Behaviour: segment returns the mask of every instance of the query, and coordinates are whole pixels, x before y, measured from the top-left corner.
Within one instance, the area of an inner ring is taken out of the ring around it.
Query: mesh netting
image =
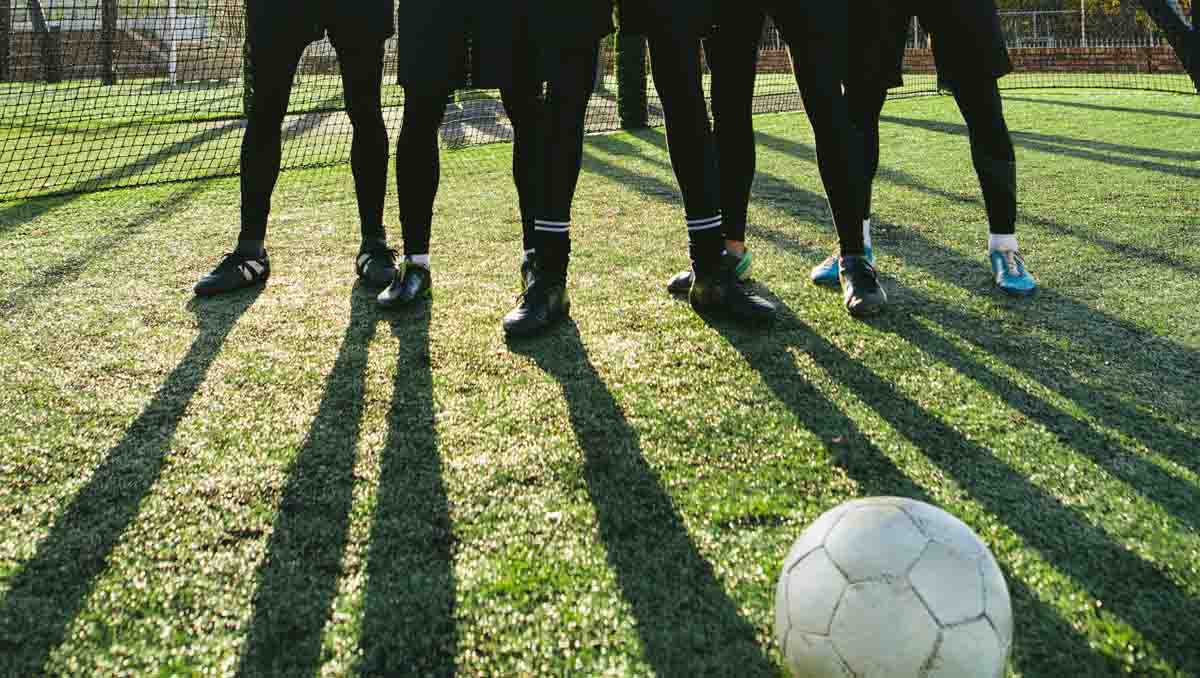
[[[244,12],[241,0],[0,0],[0,200],[237,174],[244,119]],[[1133,2],[1085,2],[1083,7],[1002,13],[1017,73],[1001,81],[1005,88],[1079,87],[1130,88],[1195,94],[1196,89],[1168,41]],[[285,125],[284,169],[331,165],[348,160],[351,136],[334,52],[327,40],[311,44],[302,58]],[[511,140],[512,134],[495,91],[460,92],[449,102],[440,140],[446,148],[456,148]],[[799,110],[802,104],[789,71],[786,49],[772,27],[764,32],[755,107],[757,113]],[[606,39],[586,128],[593,133],[621,128],[613,38]],[[937,92],[937,79],[928,37],[915,22],[910,30],[905,87],[891,92],[894,97]],[[385,117],[392,135],[398,132],[405,97],[392,76],[384,85]],[[658,100],[649,84],[648,124],[662,124]],[[1191,0],[1171,0],[1185,19],[1190,22]],[[395,39],[387,47],[387,73],[395,73]],[[471,171],[471,164],[449,161],[448,174]]]

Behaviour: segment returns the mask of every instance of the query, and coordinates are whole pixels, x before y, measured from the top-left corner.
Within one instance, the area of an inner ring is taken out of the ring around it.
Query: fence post
[[[101,41],[103,77],[103,84],[110,86],[116,84],[115,62],[117,21],[118,15],[117,0],[102,0],[102,26]],[[6,0],[0,0],[0,3],[6,4]]]
[[[243,38],[243,106],[245,118],[249,119],[253,111],[254,73],[252,62],[252,52],[250,42],[250,36],[249,13],[246,7],[246,3],[242,1],[241,5],[243,12],[243,23],[244,27]]]
[[[622,128],[629,129],[643,128],[648,126],[648,114],[647,41],[645,36],[628,33],[622,30],[618,32],[616,37],[618,110]]]
[[[61,83],[63,76],[63,40],[61,26],[55,25],[47,27],[47,32],[43,34],[42,47],[42,55],[46,82],[52,84]]]
[[[10,54],[12,17],[10,0],[0,0],[0,82],[9,80],[9,64]]]

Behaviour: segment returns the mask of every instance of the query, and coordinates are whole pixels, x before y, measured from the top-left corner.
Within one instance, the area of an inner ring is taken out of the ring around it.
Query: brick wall
[[[1010,57],[1017,72],[1042,72],[1137,73],[1166,73],[1181,74],[1187,72],[1171,47],[1100,48],[1026,48],[1010,50]],[[905,71],[913,73],[936,73],[932,50],[926,49],[908,49],[905,58]]]
[[[184,43],[177,45],[177,77],[182,81],[217,79],[232,79],[240,76],[242,54],[240,46],[229,49],[214,48],[194,43]],[[159,41],[143,37],[134,32],[116,31],[114,42],[114,65],[118,79],[134,77],[166,77],[168,73],[167,57]],[[99,78],[102,74],[102,45],[100,32],[94,31],[67,31],[61,33],[63,78],[68,79],[82,79]],[[45,79],[40,36],[29,32],[12,33],[9,66],[9,79],[16,81],[39,81]]]
[[[1166,73],[1183,74],[1186,70],[1171,47],[1157,47],[1107,48],[1066,48],[1012,49],[1009,54],[1018,72]],[[932,49],[907,49],[905,57],[905,72],[931,74],[936,72]],[[760,58],[762,71],[770,73],[790,72],[790,62],[786,50],[764,50]]]

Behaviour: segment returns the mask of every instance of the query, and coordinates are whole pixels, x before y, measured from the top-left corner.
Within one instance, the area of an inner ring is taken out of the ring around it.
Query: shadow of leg
[[[56,522],[38,548],[36,555],[15,574],[0,609],[0,675],[38,675],[50,652],[63,641],[66,629],[81,609],[97,577],[104,571],[111,552],[136,515],[143,500],[160,477],[174,434],[235,323],[258,298],[260,288],[216,300],[193,300],[190,309],[198,316],[200,331],[186,355],[165,379],[161,387]]]
[[[1115,541],[1076,509],[1022,475],[990,451],[931,414],[895,387],[800,322],[789,308],[781,302],[779,332],[791,332],[795,346],[805,351],[816,365],[855,394],[950,479],[1024,540],[1026,547],[1038,551],[1062,573],[1073,578],[1108,610],[1138,632],[1179,669],[1190,670],[1200,666],[1200,656],[1193,651],[1190,639],[1200,634],[1200,602],[1177,584],[1160,565],[1149,562]],[[1162,610],[1173,610],[1170,623],[1163,623]],[[743,341],[730,334],[732,342]],[[1156,601],[1148,606],[1148,596]]]
[[[934,504],[939,503],[869,440],[853,421],[804,377],[786,342],[778,341],[801,324],[790,311],[786,311],[772,336],[767,338],[723,325],[713,325],[761,377],[774,394],[797,418],[804,427],[826,441],[837,439],[843,441],[831,450],[833,461],[857,483],[861,496],[903,496]],[[1114,676],[1124,673],[1121,664],[1109,656],[1093,651],[1086,638],[1073,629],[1054,609],[1037,598],[1025,584],[1006,570],[1016,616],[1021,622],[1015,626],[1016,636],[1012,662],[1029,675],[1063,676],[1067,675]],[[1048,647],[1044,642],[1046,636],[1055,639]]]
[[[696,546],[659,477],[642,456],[639,438],[591,363],[573,322],[567,321],[562,330],[539,342],[512,345],[512,351],[529,357],[561,383],[575,437],[584,452],[585,476],[589,494],[598,514],[600,536],[623,595],[632,608],[646,658],[659,676],[737,675],[742,676],[777,676],[780,671],[758,643],[756,628],[744,618]]]
[[[357,285],[353,290],[351,315],[334,367],[329,375],[319,409],[303,445],[288,470],[288,478],[265,556],[257,571],[254,610],[238,675],[254,676],[265,675],[295,676],[314,675],[319,668],[322,632],[330,616],[348,534],[353,485],[353,469],[363,407],[368,348],[376,327],[373,295]]]
[[[429,333],[431,305],[426,303],[412,310],[414,315],[392,325],[399,342],[391,408],[388,417],[388,438],[382,454],[381,476],[368,553],[364,620],[362,624],[360,676],[451,676],[456,673],[457,631],[455,617],[454,535],[437,443]]]

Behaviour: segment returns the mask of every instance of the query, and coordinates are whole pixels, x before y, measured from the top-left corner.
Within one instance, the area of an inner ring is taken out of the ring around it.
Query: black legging
[[[864,190],[861,163],[863,138],[851,123],[847,104],[841,85],[842,64],[831,63],[831,55],[837,54],[840,47],[834,33],[812,28],[805,32],[784,17],[776,18],[789,44],[794,73],[815,138],[818,165],[836,225],[843,254],[857,255],[863,252],[862,220],[866,217],[861,208]],[[713,103],[720,162],[721,192],[725,237],[736,242],[745,240],[747,209],[756,166],[752,113],[759,43],[762,27],[761,15],[754,20],[731,20],[721,25],[706,45],[713,76]]]
[[[448,87],[425,90],[406,87],[402,127],[398,138],[395,163],[399,211],[405,254],[409,256],[425,255],[429,253],[433,207],[440,181],[440,158],[438,133],[452,92]]]
[[[572,57],[570,72],[580,74],[579,78],[563,78],[561,82],[551,82],[548,95],[544,97],[543,83],[537,80],[532,65],[518,70],[531,76],[501,90],[503,104],[514,128],[513,161],[512,169],[523,227],[523,243],[526,250],[537,249],[534,220],[569,221],[571,205],[582,162],[583,124],[597,56],[595,50],[563,51]],[[410,88],[406,90],[403,122],[397,145],[396,159],[399,205],[405,255],[412,256],[429,254],[433,207],[440,181],[440,160],[438,133],[452,89],[423,90]]]
[[[554,77],[547,83],[540,82],[535,63],[519,63],[517,71],[528,77],[518,78],[512,86],[501,89],[502,100],[514,127],[514,179],[517,183],[522,216],[524,246],[526,250],[535,249],[548,265],[562,268],[570,252],[569,223],[582,163],[586,116],[598,59],[598,48],[562,49],[558,54]]]
[[[648,37],[654,83],[662,104],[671,163],[681,191],[689,227],[690,255],[697,269],[710,269],[719,264],[723,235],[721,228],[703,228],[706,221],[716,220],[720,223],[720,202],[717,154],[704,96],[698,37],[672,35],[665,31]]]
[[[253,72],[253,98],[241,152],[242,225],[239,240],[264,241],[271,205],[271,197],[280,172],[282,135],[281,125],[288,109],[291,89],[300,58],[307,44],[300,43],[272,49],[257,49],[251,44],[251,61]],[[388,135],[382,114],[381,99],[384,52],[384,44],[347,46],[333,40],[341,68],[345,105],[354,130],[351,152],[351,159],[363,240],[382,239],[388,156]]]
[[[1017,205],[1015,157],[1011,136],[1004,117],[1002,102],[996,81],[991,79],[965,81],[951,86],[958,106],[968,128],[972,157],[985,201],[990,232],[999,235],[1015,234]],[[846,90],[852,117],[865,139],[865,168],[867,179],[864,196],[864,214],[870,215],[873,182],[878,170],[880,159],[879,123],[887,92],[881,87],[847,83]]]

